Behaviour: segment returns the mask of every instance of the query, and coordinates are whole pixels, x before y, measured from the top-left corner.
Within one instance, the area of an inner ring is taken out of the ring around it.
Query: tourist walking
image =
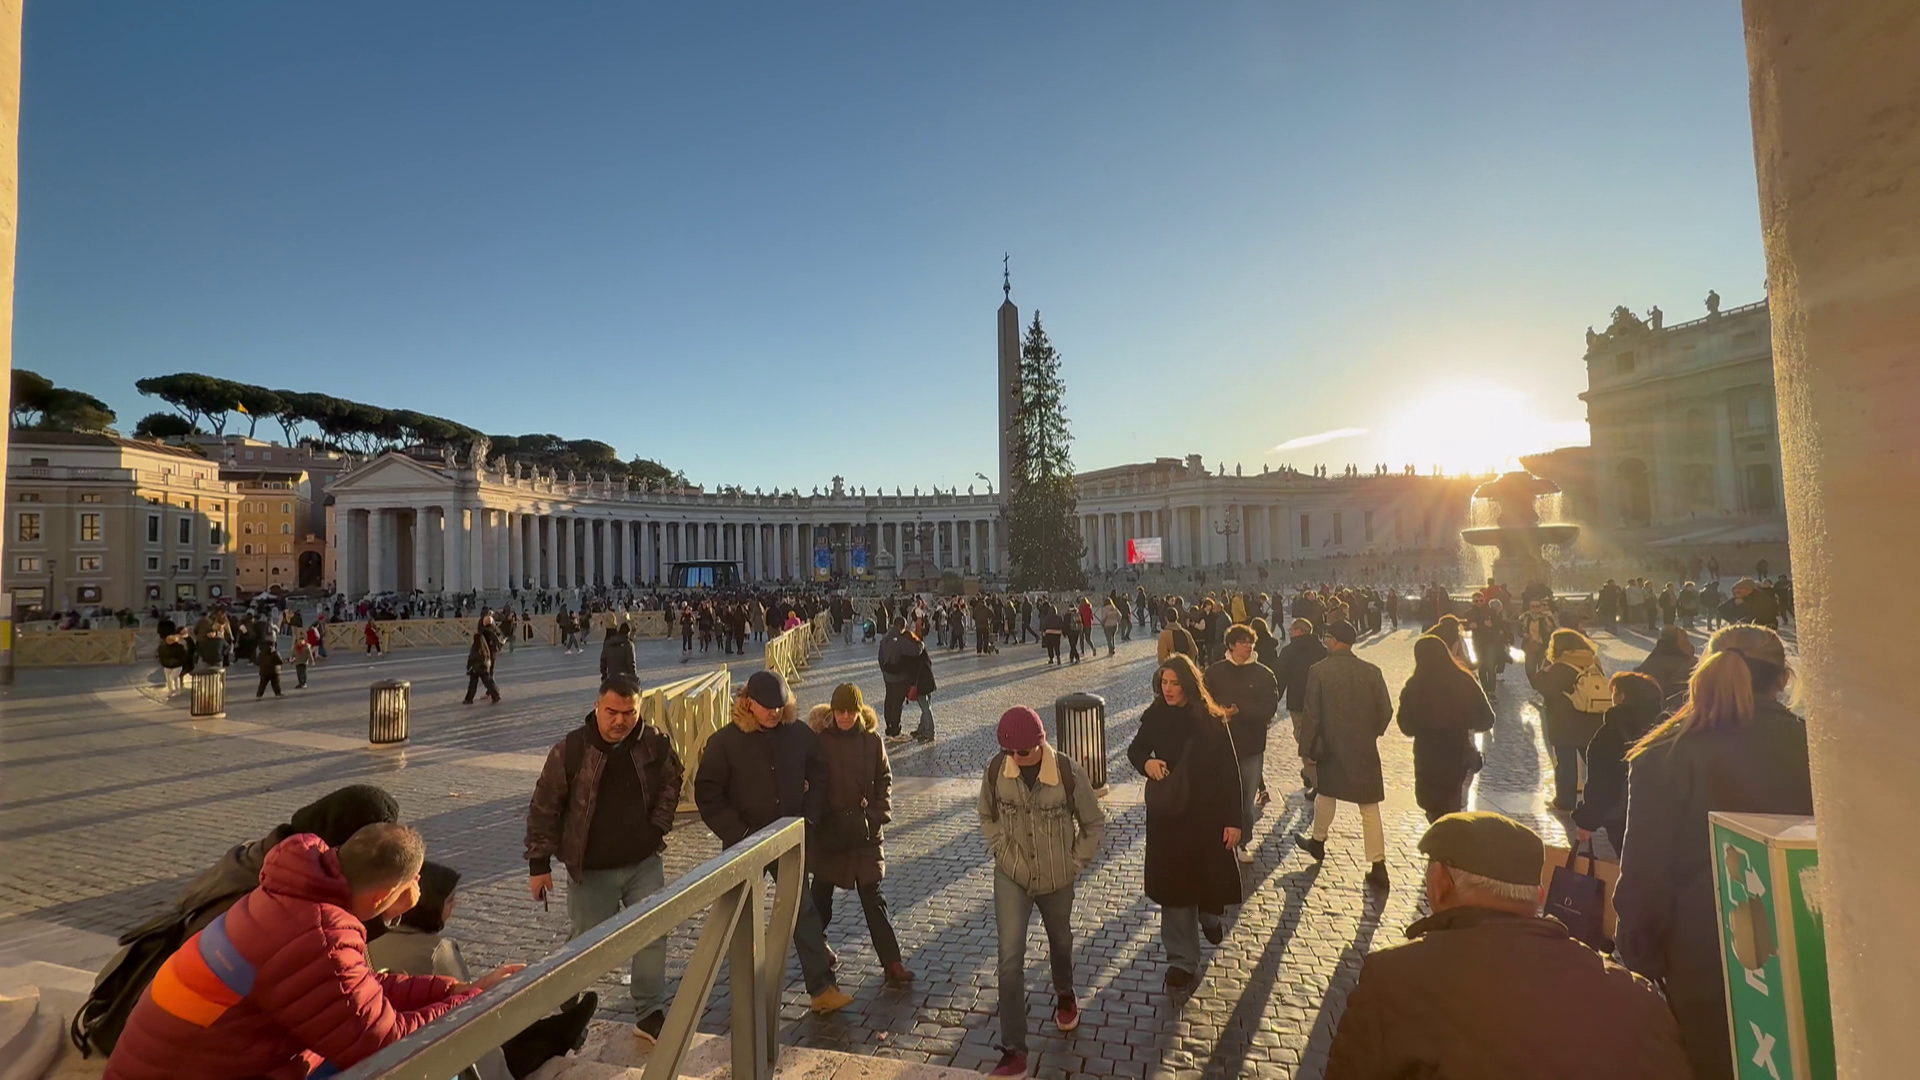
[[[471,704],[479,687],[484,685],[490,701],[497,703],[502,699],[493,677],[494,666],[498,648],[491,626],[483,623],[472,635],[466,666],[468,685],[463,704]]]
[[[1059,612],[1049,609],[1042,612],[1041,620],[1041,635],[1047,655],[1047,665],[1052,666],[1060,665],[1062,640],[1066,632],[1066,621]]]
[[[1311,835],[1295,837],[1316,863],[1325,860],[1325,845],[1340,802],[1358,803],[1362,823],[1365,858],[1372,865],[1365,881],[1374,888],[1389,888],[1380,805],[1384,798],[1384,779],[1376,742],[1393,720],[1393,704],[1380,668],[1352,654],[1351,647],[1359,635],[1352,624],[1343,620],[1329,624],[1327,631],[1329,655],[1308,670],[1304,752],[1317,771]]]
[[[1544,599],[1534,599],[1527,602],[1527,611],[1520,616],[1520,634],[1525,672],[1531,674],[1544,665],[1549,640],[1554,630],[1558,629],[1558,624]]]
[[[1237,624],[1226,630],[1224,658],[1209,666],[1203,675],[1207,692],[1227,716],[1238,763],[1241,799],[1240,840],[1234,851],[1239,862],[1252,863],[1251,838],[1258,810],[1257,801],[1269,725],[1278,709],[1280,694],[1273,672],[1255,658],[1257,634],[1249,625]]]
[[[1413,739],[1416,802],[1432,821],[1464,809],[1467,784],[1483,763],[1473,740],[1474,733],[1491,730],[1496,718],[1481,684],[1461,666],[1439,638],[1424,634],[1413,644],[1414,669],[1399,695],[1397,723],[1402,733]]]
[[[633,636],[633,628],[631,622],[623,621],[604,637],[599,660],[600,677],[603,681],[616,675],[637,676],[637,656]]]
[[[1546,667],[1529,675],[1530,683],[1543,697],[1542,734],[1554,757],[1554,795],[1551,806],[1563,812],[1570,812],[1576,805],[1585,748],[1602,723],[1606,711],[1612,707],[1612,689],[1599,663],[1597,646],[1580,632],[1562,627],[1550,637]]]
[[[1306,694],[1308,674],[1312,667],[1328,655],[1327,647],[1308,618],[1295,616],[1289,624],[1289,641],[1279,651],[1275,670],[1276,679],[1285,695],[1285,705],[1294,732],[1296,748],[1301,763],[1300,774],[1303,784],[1303,797],[1310,803],[1316,794],[1317,770],[1307,751]]]
[[[1110,596],[1106,601],[1098,616],[1110,658],[1114,656],[1116,635],[1123,623],[1121,612]]]
[[[295,667],[296,677],[296,689],[303,689],[308,687],[308,670],[313,660],[313,648],[305,634],[295,632],[291,652],[291,661]]]
[[[176,630],[164,637],[156,649],[156,658],[161,668],[167,697],[171,699],[182,690],[185,676],[192,659],[192,649],[182,641],[183,635]]]
[[[1625,754],[1661,721],[1665,698],[1659,681],[1642,672],[1620,672],[1609,679],[1614,702],[1587,747],[1588,776],[1578,805],[1571,815],[1580,842],[1590,842],[1594,833],[1604,831],[1616,855],[1623,849],[1627,808],[1628,767]]]
[[[384,649],[380,631],[377,624],[370,615],[363,624],[363,637],[365,645],[365,653],[369,655],[384,656]]]
[[[988,761],[977,806],[985,843],[994,863],[994,907],[998,946],[997,970],[1002,1057],[992,1076],[1025,1076],[1027,1071],[1027,1028],[1026,945],[1032,913],[1037,907],[1047,939],[1054,994],[1056,1026],[1064,1033],[1078,1028],[1079,1012],[1073,969],[1071,922],[1075,881],[1097,855],[1105,825],[1104,811],[1078,766],[1049,746],[1040,716],[1030,707],[1017,706],[1004,713],[995,729],[1000,751]]]
[[[814,824],[823,821],[829,779],[818,736],[807,725],[797,723],[797,711],[786,683],[773,671],[755,671],[733,700],[731,723],[713,734],[704,747],[695,782],[695,798],[702,819],[727,849],[784,817],[801,817]],[[836,985],[821,918],[807,881],[803,877],[794,941],[813,1010],[823,1013],[838,1011],[853,1000]]]
[[[1069,662],[1076,664],[1081,660],[1081,647],[1085,631],[1079,606],[1069,601],[1064,607],[1062,614],[1064,619],[1064,635],[1069,654]]]
[[[1206,692],[1198,666],[1187,656],[1175,656],[1156,667],[1153,697],[1126,754],[1146,780],[1145,894],[1161,907],[1161,936],[1168,963],[1164,984],[1169,993],[1183,997],[1194,989],[1201,961],[1200,935],[1216,946],[1224,937],[1223,909],[1243,899],[1239,868],[1233,853],[1241,841],[1243,812],[1239,762],[1224,711]]]
[[[1620,955],[1633,970],[1662,981],[1698,1080],[1732,1078],[1724,984],[1725,957],[1719,939],[1720,908],[1714,891],[1715,859],[1707,816],[1710,811],[1811,815],[1813,809],[1805,722],[1778,700],[1793,676],[1778,635],[1765,627],[1734,625],[1715,633],[1692,679],[1688,703],[1628,750],[1630,792],[1619,880],[1615,894]]]
[[[1573,939],[1560,921],[1538,915],[1545,847],[1533,830],[1497,813],[1450,814],[1431,824],[1418,846],[1429,860],[1425,881],[1430,914],[1406,929],[1407,942],[1373,950],[1365,959],[1329,1048],[1324,1080],[1383,1080],[1406,1077],[1493,1078],[1548,1077],[1561,1080],[1693,1080],[1675,1025],[1652,986]],[[1570,1034],[1570,1021],[1602,1034],[1589,1039]]]
[[[931,697],[937,689],[937,683],[934,676],[930,653],[923,648],[909,662],[913,670],[913,682],[908,691],[908,698],[917,704],[920,712],[920,720],[912,737],[917,743],[930,744],[935,740],[934,720],[931,705]]]
[[[878,720],[855,684],[838,685],[829,703],[813,707],[807,723],[817,735],[827,777],[822,820],[810,834],[806,855],[813,901],[823,928],[831,922],[835,889],[856,891],[876,954],[888,983],[899,986],[911,983],[880,886],[885,874],[882,828],[891,821],[891,772],[887,751],[877,731]]]
[[[1198,662],[1199,650],[1191,632],[1176,618],[1165,619],[1164,627],[1158,633],[1157,648],[1157,660],[1163,663],[1175,654],[1185,655]]]
[[[276,698],[283,696],[279,672],[283,662],[275,641],[271,636],[260,642],[254,655],[254,662],[257,668],[259,676],[255,699],[262,698],[270,686]]]
[[[909,631],[906,616],[896,616],[891,629],[878,645],[878,662],[885,690],[883,706],[887,741],[896,743],[908,741],[901,732],[902,709],[919,676],[919,662],[926,652],[921,639]]]

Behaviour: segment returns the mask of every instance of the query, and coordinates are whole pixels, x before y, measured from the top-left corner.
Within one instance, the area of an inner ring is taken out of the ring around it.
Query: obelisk
[[[997,495],[1001,509],[1000,527],[995,530],[996,546],[994,565],[1003,569],[1009,566],[1007,516],[1005,512],[1014,481],[1013,470],[1019,442],[1019,433],[1016,426],[1021,393],[1020,358],[1020,327],[1019,310],[1011,301],[1010,272],[1007,259],[1003,258],[1003,303],[998,310],[998,342],[999,376],[998,382],[999,464]]]

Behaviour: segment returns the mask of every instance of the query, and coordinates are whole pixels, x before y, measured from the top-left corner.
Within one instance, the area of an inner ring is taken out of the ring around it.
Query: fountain
[[[1495,526],[1463,529],[1462,540],[1471,545],[1498,549],[1490,570],[1493,579],[1520,589],[1535,583],[1550,583],[1550,568],[1541,550],[1545,545],[1562,546],[1572,542],[1579,532],[1579,527],[1571,524],[1541,524],[1535,502],[1541,496],[1557,494],[1561,489],[1553,482],[1524,471],[1514,471],[1481,485],[1473,494],[1474,499],[1487,499],[1495,509]]]

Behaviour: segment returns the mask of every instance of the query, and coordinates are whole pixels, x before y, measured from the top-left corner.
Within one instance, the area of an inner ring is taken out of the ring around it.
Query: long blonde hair
[[[1628,751],[1628,759],[1636,758],[1659,742],[1676,739],[1695,731],[1734,730],[1752,723],[1758,699],[1778,692],[1792,675],[1780,637],[1772,630],[1754,625],[1734,625],[1721,628],[1708,642],[1704,658],[1690,677],[1688,702],[1671,717],[1653,729]]]

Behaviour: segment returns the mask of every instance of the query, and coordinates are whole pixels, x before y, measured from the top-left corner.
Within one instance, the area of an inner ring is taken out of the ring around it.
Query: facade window
[[[244,452],[244,458],[250,461],[255,459],[256,455],[254,450],[249,449]]]
[[[280,532],[283,535],[291,535],[292,532],[291,523],[281,523]]]
[[[191,557],[182,557],[178,559],[177,566],[178,570],[184,572],[190,572],[192,569],[192,561]]]
[[[88,512],[79,514],[79,539],[83,542],[98,542],[103,539],[102,520],[102,514],[95,512]]]
[[[242,555],[250,556],[254,554],[254,545],[250,543],[244,543],[242,546]]]
[[[97,504],[102,502],[102,495],[99,493],[82,493],[79,501],[84,504]]]
[[[1344,544],[1343,531],[1343,512],[1333,512],[1332,530],[1333,544],[1337,546]]]
[[[282,542],[279,549],[281,554],[291,554],[291,544],[288,542]]]
[[[38,512],[23,512],[18,515],[18,522],[16,536],[19,541],[28,542],[35,542],[42,539],[42,515]]]
[[[1311,514],[1301,514],[1299,520],[1299,546],[1303,549],[1310,549],[1312,545],[1310,528],[1311,524]]]
[[[253,526],[252,522],[243,522],[243,527],[242,529],[243,535],[251,535],[253,532]]]
[[[222,526],[217,522],[213,522],[210,527],[210,537],[209,541],[210,545],[217,548],[223,545],[223,533]]]
[[[157,514],[148,514],[147,519],[146,538],[148,543],[159,543],[161,539],[161,517]]]
[[[40,494],[32,492],[22,492],[17,495],[17,501],[24,502],[36,503],[41,501]]]
[[[194,525],[191,519],[182,517],[179,522],[178,537],[179,544],[190,546],[193,542],[192,530]]]
[[[218,557],[210,558],[208,568],[210,572],[219,572],[223,570],[223,558]]]
[[[1683,473],[1688,499],[1691,505],[1697,507],[1710,507],[1714,501],[1712,468],[1704,464],[1694,463],[1686,466]]]
[[[76,561],[76,571],[82,573],[99,573],[102,568],[102,558],[98,556],[77,556]]]
[[[146,569],[150,572],[158,572],[160,569],[160,558],[156,556],[149,556],[146,560]]]
[[[1775,497],[1774,472],[1770,464],[1757,463],[1745,466],[1747,512],[1755,514],[1771,514],[1777,510],[1777,501]]]
[[[281,505],[281,513],[286,514],[290,514],[292,511],[292,504],[289,502],[283,502]]]
[[[16,568],[19,573],[40,573],[42,563],[41,559],[36,556],[25,556],[16,558]]]

